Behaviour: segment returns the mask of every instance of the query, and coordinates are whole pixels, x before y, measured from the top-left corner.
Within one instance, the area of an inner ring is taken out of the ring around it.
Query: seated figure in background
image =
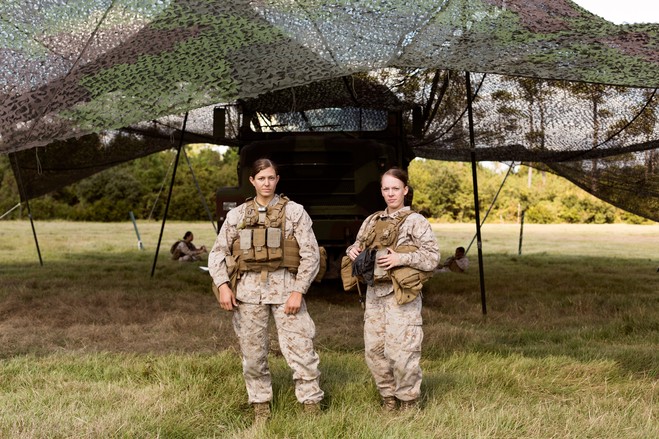
[[[469,261],[465,254],[465,247],[457,247],[454,255],[447,258],[444,262],[439,264],[436,270],[438,272],[449,272],[449,271],[461,273],[466,271],[469,266]]]
[[[170,250],[173,260],[177,260],[181,262],[187,262],[201,260],[201,255],[207,252],[206,247],[202,245],[199,249],[192,243],[194,236],[191,231],[187,231],[184,235],[182,240],[176,241],[172,246]]]

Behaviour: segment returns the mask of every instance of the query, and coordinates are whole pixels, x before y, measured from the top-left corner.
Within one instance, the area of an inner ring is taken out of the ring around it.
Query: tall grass
[[[29,222],[1,222],[0,233],[0,409],[0,437],[37,438],[87,437],[196,438],[201,437],[298,438],[537,438],[659,438],[657,415],[659,362],[659,226],[604,225],[600,226],[524,226],[522,255],[518,255],[519,226],[488,224],[482,229],[487,316],[482,315],[476,246],[469,251],[471,266],[467,274],[437,274],[424,289],[423,410],[386,416],[380,409],[377,392],[363,360],[362,314],[356,295],[341,292],[337,281],[313,286],[306,298],[318,331],[316,342],[321,358],[322,386],[326,393],[322,415],[306,417],[296,405],[291,377],[273,335],[271,362],[274,385],[273,417],[267,424],[252,426],[230,314],[220,310],[209,288],[209,276],[197,267],[203,263],[182,264],[168,260],[170,243],[192,229],[198,244],[210,244],[215,234],[210,224],[168,222],[154,276],[150,276],[160,223],[139,223],[145,251],[139,251],[132,224],[36,222],[36,230],[45,265],[40,267]],[[437,224],[435,228],[444,258],[458,245],[468,246],[474,226]]]

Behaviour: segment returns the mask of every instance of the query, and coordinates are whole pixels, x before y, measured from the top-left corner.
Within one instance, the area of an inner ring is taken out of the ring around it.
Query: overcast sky
[[[590,12],[616,24],[629,23],[659,23],[659,0],[571,0]]]

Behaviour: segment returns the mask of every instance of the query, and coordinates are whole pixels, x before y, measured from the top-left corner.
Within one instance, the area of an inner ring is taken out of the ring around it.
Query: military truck
[[[413,155],[406,142],[401,111],[354,108],[332,108],[294,113],[278,113],[274,118],[255,112],[243,111],[238,140],[239,145],[238,186],[218,188],[216,195],[216,212],[219,224],[223,222],[229,210],[255,194],[249,179],[252,163],[259,158],[267,157],[277,163],[281,179],[277,188],[277,192],[303,205],[313,220],[313,228],[318,241],[327,251],[328,259],[326,278],[338,278],[341,257],[345,254],[345,248],[352,243],[363,220],[373,212],[386,207],[380,192],[380,175],[394,165],[406,169]]]

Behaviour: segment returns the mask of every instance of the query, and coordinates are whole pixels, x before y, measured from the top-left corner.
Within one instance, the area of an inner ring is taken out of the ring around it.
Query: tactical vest
[[[390,270],[379,269],[376,262],[374,272],[374,281],[392,281],[395,299],[400,306],[412,301],[421,293],[423,284],[433,276],[433,271],[423,271],[407,266],[394,267]],[[413,213],[412,209],[402,212],[397,218],[380,218],[380,212],[369,218],[376,222],[371,225],[364,242],[364,248],[376,249],[376,260],[380,251],[386,251],[386,247],[393,247],[393,250],[399,253],[407,253],[419,250],[415,245],[407,245],[397,246],[400,226],[409,214]]]
[[[234,242],[232,248],[232,254],[238,274],[248,271],[261,272],[263,282],[269,273],[283,267],[295,274],[300,264],[299,245],[295,237],[285,238],[285,206],[289,200],[286,196],[281,195],[276,205],[265,207],[259,207],[254,199],[248,200],[245,210],[243,222],[239,228],[239,236]]]
[[[375,260],[382,254],[386,254],[388,246],[396,250],[400,227],[405,220],[414,211],[410,210],[402,211],[395,217],[381,217],[383,212],[377,212],[366,219],[369,223],[365,238],[362,242],[362,248],[367,249],[376,249]],[[381,281],[389,281],[391,278],[388,271],[380,268],[376,263],[374,269],[374,279],[376,282]]]
[[[397,244],[400,226],[413,211],[411,210],[401,211],[395,218],[389,217],[380,217],[385,211],[377,212],[366,219],[368,226],[364,237],[360,243],[362,248],[367,249],[374,249],[379,250],[394,246]]]

